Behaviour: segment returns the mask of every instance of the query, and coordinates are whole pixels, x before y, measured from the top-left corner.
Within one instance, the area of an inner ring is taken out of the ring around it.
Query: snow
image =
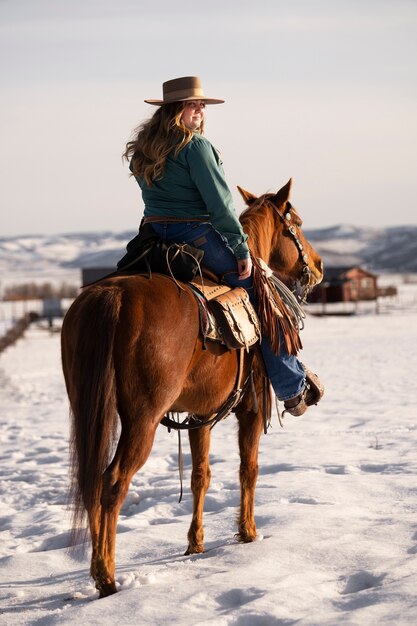
[[[287,418],[282,430],[274,416],[272,428],[261,440],[255,514],[259,535],[256,543],[241,545],[234,540],[236,512],[239,502],[236,420],[231,416],[212,431],[212,483],[206,498],[205,515],[206,554],[183,557],[192,507],[189,483],[191,464],[188,444],[184,436],[185,489],[182,502],[178,504],[177,436],[160,427],[150,459],[135,477],[119,519],[116,555],[116,577],[121,593],[99,601],[88,574],[89,557],[67,549],[70,522],[67,501],[68,449],[68,408],[60,366],[59,337],[35,326],[0,356],[0,505],[0,624],[41,626],[78,624],[99,625],[263,626],[410,625],[416,624],[417,546],[417,395],[415,390],[417,313],[405,310],[392,315],[363,314],[350,317],[308,317],[303,336],[305,363],[321,375],[327,390],[322,402],[300,418]]]
[[[124,254],[126,244],[134,234],[94,233],[56,235],[32,237],[34,236],[26,236],[10,239],[0,238],[0,268],[5,276],[11,273],[13,279],[19,281],[20,277],[16,274],[20,271],[25,283],[32,274],[34,280],[47,280],[51,277],[68,274],[68,265],[73,265],[78,268],[85,264],[85,258],[93,255],[115,256],[117,260]],[[77,269],[78,276],[81,271]]]
[[[320,240],[315,243],[315,247],[320,248],[320,252],[335,252],[341,254],[353,254],[359,252],[366,247],[366,243],[360,240],[356,239],[348,239],[340,238],[340,239],[325,241],[327,240]]]

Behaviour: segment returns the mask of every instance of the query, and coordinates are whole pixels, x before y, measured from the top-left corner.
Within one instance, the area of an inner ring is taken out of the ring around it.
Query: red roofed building
[[[323,281],[314,289],[309,298],[310,302],[328,303],[337,302],[355,302],[367,300],[376,300],[379,294],[377,284],[377,276],[357,266],[351,267],[335,267],[325,268]]]

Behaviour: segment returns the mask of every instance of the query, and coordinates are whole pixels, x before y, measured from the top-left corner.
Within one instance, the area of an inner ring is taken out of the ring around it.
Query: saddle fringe
[[[302,348],[302,343],[299,334],[299,323],[296,311],[291,310],[288,304],[283,301],[278,292],[274,284],[276,279],[269,276],[256,257],[252,257],[253,267],[253,284],[259,305],[258,310],[262,333],[267,334],[270,340],[272,349],[275,354],[280,354],[282,348],[281,343],[281,335],[285,343],[286,350],[289,355],[297,355]]]

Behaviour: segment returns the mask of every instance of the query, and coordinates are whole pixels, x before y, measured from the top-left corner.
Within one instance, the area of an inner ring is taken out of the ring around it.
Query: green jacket
[[[236,213],[230,191],[227,185],[219,153],[205,137],[194,133],[192,140],[175,158],[172,153],[168,156],[163,177],[150,186],[139,176],[137,181],[142,191],[142,196],[145,207],[144,216],[178,217],[183,218],[206,218],[219,232],[225,236],[237,259],[249,258],[249,250],[247,244],[247,235],[244,234]]]

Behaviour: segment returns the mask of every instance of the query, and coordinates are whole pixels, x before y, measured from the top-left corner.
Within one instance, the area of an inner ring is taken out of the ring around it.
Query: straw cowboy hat
[[[224,103],[224,100],[205,97],[203,91],[199,77],[192,76],[188,77],[183,77],[170,80],[163,83],[163,99],[159,100],[149,99],[144,102],[154,105],[160,105],[177,102],[192,100],[203,100],[207,104],[215,104]]]

